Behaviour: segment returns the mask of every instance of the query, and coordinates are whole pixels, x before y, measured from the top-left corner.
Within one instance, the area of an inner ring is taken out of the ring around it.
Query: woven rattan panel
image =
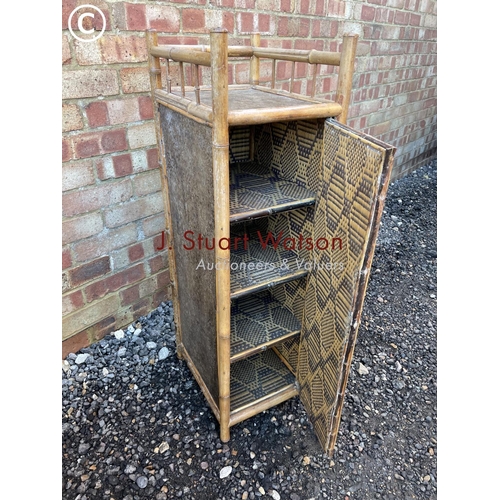
[[[255,144],[256,158],[262,165],[270,166],[275,174],[280,178],[292,181],[298,185],[305,187],[316,193],[320,187],[321,164],[324,120],[300,120],[302,121],[278,122],[256,127],[255,136]]]
[[[233,301],[231,309],[231,357],[251,352],[257,348],[267,347],[279,340],[291,335],[297,335],[301,328],[300,323],[295,316],[267,291],[265,291]]]
[[[324,144],[324,160],[321,187],[317,195],[316,210],[314,224],[314,238],[342,238],[342,248],[328,251],[314,250],[310,257],[325,267],[329,262],[332,269],[323,269],[319,266],[311,271],[307,286],[297,376],[300,387],[300,396],[320,441],[330,453],[333,449],[335,438],[332,434],[333,416],[342,400],[340,396],[347,342],[351,333],[359,282],[372,226],[374,210],[380,187],[380,181],[386,152],[384,148],[362,139],[347,127],[339,126],[333,121],[328,120],[325,125]]]
[[[324,126],[324,120],[301,120],[296,121],[272,123],[256,127],[255,134],[255,144],[256,158],[262,165],[270,167],[275,175],[279,178],[288,180],[315,193],[319,191],[321,184],[321,166]],[[301,234],[303,238],[311,237],[314,224],[314,207],[306,209],[294,210],[290,212],[269,218],[268,230],[274,234],[281,232],[298,238]],[[297,287],[292,282],[287,285],[285,302],[280,295],[280,300],[301,320],[303,305],[305,293],[305,284]],[[297,341],[290,340],[274,347],[293,369],[297,366],[298,352],[298,345]],[[308,251],[296,249],[299,261],[310,261],[310,256]],[[282,286],[271,290],[274,294],[282,294]]]
[[[281,303],[283,307],[287,308],[295,317],[301,321],[302,319],[304,308],[305,292],[307,279],[305,276],[303,279],[291,281],[282,285],[271,288],[269,291],[273,297]]]
[[[277,299],[285,308],[292,312],[294,316],[302,321],[304,311],[304,307],[306,287],[307,277],[298,280],[289,282],[281,286],[273,287],[270,291],[271,295]],[[298,358],[299,337],[295,337],[278,344],[273,347],[286,361],[294,373],[296,373]]]
[[[254,403],[260,399],[273,394],[295,383],[295,378],[281,362],[278,357],[271,349],[262,353],[250,357],[233,364],[231,368],[231,412],[248,404]]]
[[[250,146],[251,134],[249,126],[245,127],[231,127],[229,131],[229,152],[230,162],[246,161],[250,160]]]

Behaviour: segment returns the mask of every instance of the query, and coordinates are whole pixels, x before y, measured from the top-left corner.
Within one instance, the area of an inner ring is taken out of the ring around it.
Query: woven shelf
[[[235,299],[279,284],[298,279],[307,275],[308,271],[298,266],[297,261],[301,262],[298,253],[292,250],[286,250],[279,244],[275,250],[271,244],[266,247],[258,240],[250,240],[245,250],[244,245],[239,248],[231,251],[230,261],[231,267],[230,299]]]
[[[276,404],[275,399],[280,398],[285,394],[291,397],[297,393],[295,378],[271,349],[264,352],[242,360],[232,365],[231,372],[231,413],[234,420],[234,413],[241,411],[253,405],[260,405],[268,403],[270,407]]]
[[[233,302],[231,309],[231,363],[242,359],[264,350],[278,343],[296,336],[300,333],[301,324],[296,317],[268,292],[264,291],[257,294],[248,296]]]
[[[230,164],[230,222],[238,222],[315,204],[315,195],[312,191],[293,182],[280,179],[267,169],[255,161]]]

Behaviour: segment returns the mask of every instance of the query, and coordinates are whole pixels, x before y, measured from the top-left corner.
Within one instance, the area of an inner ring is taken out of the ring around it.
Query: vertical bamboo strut
[[[276,83],[276,59],[273,59],[272,62],[272,71],[271,84],[271,88],[274,89],[275,89]]]
[[[313,67],[313,79],[311,93],[311,98],[313,98],[314,97],[316,92],[317,78],[318,64],[314,64]]]
[[[260,59],[254,55],[252,55],[250,63],[250,85],[259,85],[260,79]],[[252,33],[251,35],[250,42],[252,47],[260,47],[260,33]]]
[[[181,83],[182,96],[185,97],[185,81],[184,66],[183,62],[179,62],[180,79]]]
[[[342,105],[342,111],[338,118],[339,123],[346,124],[348,115],[351,92],[352,82],[358,37],[358,35],[344,35],[342,45],[340,65],[338,78],[337,91],[335,101]]]
[[[215,222],[215,240],[219,241],[230,236],[229,211],[229,143],[228,118],[228,37],[227,30],[217,29],[210,33],[212,81],[213,129],[212,134]],[[230,409],[230,249],[223,250],[217,244],[215,250],[216,272],[216,301],[217,347],[220,421],[220,440],[226,443],[230,437],[229,425]]]
[[[158,37],[155,30],[148,30],[146,38],[147,40],[148,58],[150,81],[153,103],[155,129],[161,173],[161,180],[165,211],[165,222],[167,241],[167,247],[171,249],[168,254],[171,281],[176,329],[176,337],[177,355],[181,359],[182,345],[182,339],[177,283],[176,259],[174,251],[173,236],[170,232],[170,228],[172,227],[168,183],[166,175],[166,158],[158,113],[159,113],[155,95],[155,89],[161,89],[162,87],[160,59],[151,55],[151,48],[158,45]],[[167,87],[171,83],[168,78]]]
[[[199,73],[199,65],[192,65],[192,70],[194,73],[192,77],[193,77],[194,81],[194,85],[196,102],[198,104],[200,104],[200,94]]]
[[[260,58],[253,55],[250,61],[250,85],[259,85],[260,81]],[[250,160],[254,161],[254,126],[250,126],[250,135],[249,156]],[[252,33],[250,40],[251,47],[260,47],[261,38],[259,33]]]
[[[171,81],[170,68],[169,59],[167,59],[166,62],[166,82],[167,92],[170,93],[171,93]]]

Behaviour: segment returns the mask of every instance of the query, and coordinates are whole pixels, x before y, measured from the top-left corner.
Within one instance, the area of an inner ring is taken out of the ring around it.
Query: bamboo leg
[[[345,35],[343,39],[339,72],[338,78],[337,93],[335,100],[338,103],[342,105],[342,111],[337,119],[341,124],[346,124],[348,115],[355,61],[357,43],[358,39],[358,35]]]
[[[229,211],[229,146],[228,113],[228,35],[226,30],[215,30],[210,33],[211,51],[213,117],[213,167],[214,189],[215,225],[215,235],[216,241],[230,237]],[[217,244],[215,249],[216,275],[216,299],[217,309],[216,313],[217,335],[218,370],[220,425],[220,440],[226,443],[230,437],[229,423],[230,413],[230,251],[221,249]]]

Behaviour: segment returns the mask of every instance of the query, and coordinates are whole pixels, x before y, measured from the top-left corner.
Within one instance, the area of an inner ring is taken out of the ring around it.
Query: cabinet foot
[[[184,360],[185,358],[183,354],[183,349],[182,345],[178,345],[180,346],[177,346],[176,353],[179,360]]]
[[[229,441],[230,439],[230,429],[228,425],[226,426],[222,426],[224,425],[220,424],[220,438],[221,442],[225,443]]]

